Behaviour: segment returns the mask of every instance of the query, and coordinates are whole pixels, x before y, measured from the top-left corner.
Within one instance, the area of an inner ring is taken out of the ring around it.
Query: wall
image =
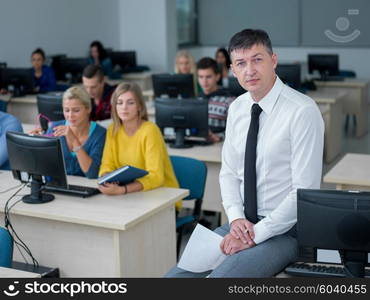
[[[153,1],[143,0],[127,0],[119,2],[119,14],[120,30],[119,34],[120,48],[126,50],[137,49],[138,63],[150,66],[153,71],[169,71],[173,69],[173,62],[177,46],[176,15],[176,10],[175,1],[171,0],[157,0]]]
[[[90,42],[95,39],[101,40],[106,47],[118,48],[120,44],[119,38],[118,5],[119,0],[31,0],[1,0],[0,9],[0,35],[1,39],[0,56],[0,61],[6,61],[9,66],[19,67],[22,66],[30,66],[30,55],[33,50],[38,47],[42,47],[48,54],[64,53],[70,56],[86,56]]]

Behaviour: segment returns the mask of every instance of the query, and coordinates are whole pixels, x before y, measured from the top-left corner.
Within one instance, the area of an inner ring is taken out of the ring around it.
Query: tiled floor
[[[369,133],[359,139],[354,136],[354,125],[352,117],[349,123],[349,127],[347,133],[344,129],[344,123],[343,126],[342,153],[333,161],[329,164],[323,164],[323,175],[327,173],[343,156],[346,153],[363,153],[370,154],[370,122],[368,123]],[[203,220],[209,221],[211,229],[213,229],[217,226],[217,222],[215,216],[204,215]],[[184,234],[180,252],[181,254],[185,247],[191,233],[191,229],[190,231]],[[335,189],[335,184],[330,184],[322,183],[321,188],[326,189]],[[369,118],[370,116],[370,107],[369,109]]]

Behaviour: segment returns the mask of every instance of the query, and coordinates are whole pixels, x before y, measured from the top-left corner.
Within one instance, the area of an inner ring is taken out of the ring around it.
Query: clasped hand
[[[256,246],[253,240],[255,236],[254,233],[254,224],[245,219],[236,219],[231,223],[230,228],[230,233],[225,236],[220,245],[221,251],[227,255],[231,255],[245,249],[250,248]]]

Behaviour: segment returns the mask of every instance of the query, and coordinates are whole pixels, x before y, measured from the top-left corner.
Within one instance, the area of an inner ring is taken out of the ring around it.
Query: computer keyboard
[[[59,193],[86,198],[97,194],[100,193],[99,189],[90,187],[74,185],[68,185],[68,188],[63,188],[54,186],[50,186],[46,185],[43,189],[47,192],[54,193]]]
[[[308,277],[347,277],[343,266],[337,266],[317,264],[299,263],[295,263],[290,265],[286,268],[284,272],[288,274],[293,276]],[[365,277],[370,277],[370,269],[365,269]]]

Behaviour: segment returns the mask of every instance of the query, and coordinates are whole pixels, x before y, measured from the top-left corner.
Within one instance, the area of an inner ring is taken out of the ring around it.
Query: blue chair
[[[194,207],[192,214],[176,218],[176,227],[178,235],[177,242],[177,255],[179,255],[180,248],[182,239],[183,230],[185,226],[198,222],[201,214],[201,207],[204,193],[207,174],[207,168],[204,162],[192,158],[177,156],[170,156],[173,168],[178,181],[181,188],[188,189],[190,192],[189,196],[183,199],[184,201],[189,200],[195,200]]]
[[[11,236],[6,228],[0,227],[0,266],[3,267],[11,267],[13,254],[13,240]]]
[[[5,101],[0,99],[0,111],[5,112],[7,112],[7,106],[8,102]]]

